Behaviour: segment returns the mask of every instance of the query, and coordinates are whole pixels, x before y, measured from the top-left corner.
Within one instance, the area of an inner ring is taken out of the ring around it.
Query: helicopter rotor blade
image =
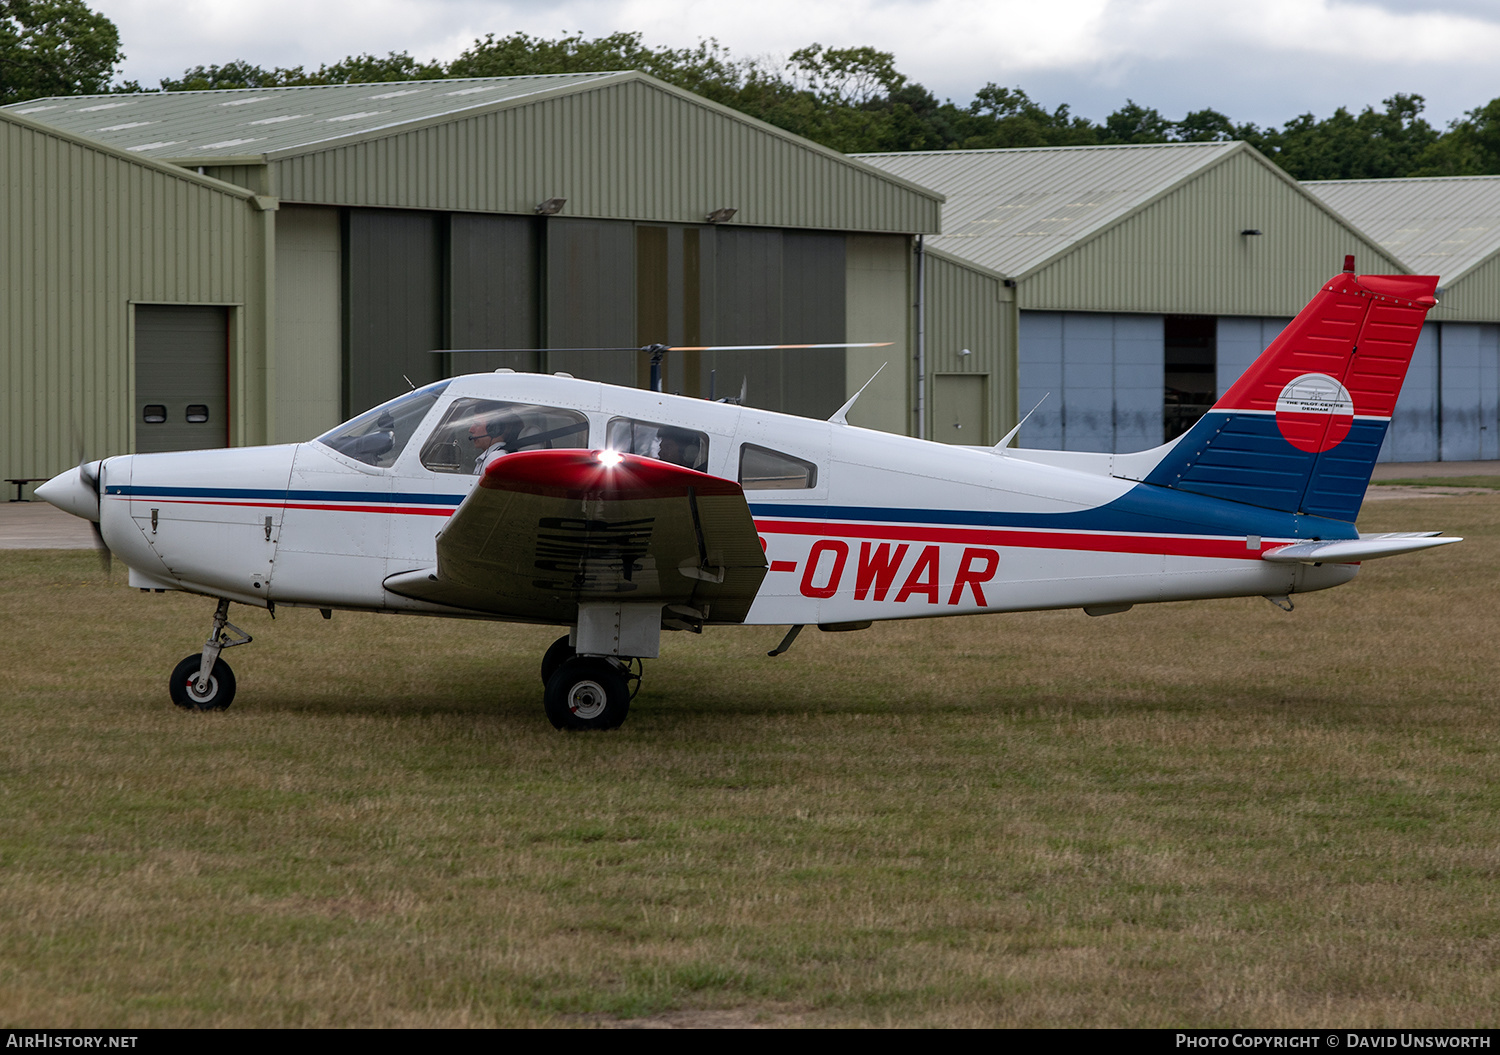
[[[888,347],[895,342],[845,342],[839,343],[787,344],[726,345],[706,346],[669,346],[666,351],[696,351],[700,352],[798,349],[824,349]]]

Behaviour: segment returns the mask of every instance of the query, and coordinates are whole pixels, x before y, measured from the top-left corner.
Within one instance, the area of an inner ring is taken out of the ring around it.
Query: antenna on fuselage
[[[831,423],[847,424],[846,416],[863,392],[875,379],[887,364],[883,363],[866,383],[828,419]]]
[[[1017,425],[1004,436],[992,449],[1001,455],[1005,455],[1007,446],[1018,434],[1021,428],[1030,417],[1050,395],[1048,391]]]

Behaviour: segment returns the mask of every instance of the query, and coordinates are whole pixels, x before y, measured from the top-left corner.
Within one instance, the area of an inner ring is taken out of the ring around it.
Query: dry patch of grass
[[[166,701],[165,674],[203,638],[210,601],[139,593],[102,579],[90,553],[0,552],[0,1020],[27,1026],[683,1024],[1186,1025],[1493,1025],[1500,1002],[1500,795],[1495,778],[1497,507],[1485,497],[1381,502],[1360,524],[1365,531],[1440,526],[1469,537],[1460,547],[1369,564],[1349,587],[1300,598],[1290,616],[1257,599],[1153,606],[1098,620],[1073,612],[885,624],[859,634],[805,634],[787,657],[765,658],[781,632],[758,627],[669,637],[624,729],[598,736],[556,734],[542,718],[537,661],[555,630],[462,622],[234,609],[256,644],[230,652],[241,694],[225,714],[182,714]]]
[[[1386,487],[1448,487],[1478,489],[1500,489],[1500,475],[1483,475],[1389,479],[1372,481],[1373,486]]]

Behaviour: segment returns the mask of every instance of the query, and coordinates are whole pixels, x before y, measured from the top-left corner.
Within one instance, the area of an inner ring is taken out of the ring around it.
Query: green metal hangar
[[[152,401],[172,400],[177,413],[162,429],[185,445],[200,432],[241,443],[260,440],[267,411],[264,354],[271,322],[265,311],[270,270],[271,204],[248,190],[144,157],[128,154],[0,109],[0,409],[0,468],[10,477],[40,477],[55,474],[85,454],[96,456],[133,449],[132,389],[137,385],[131,364],[143,341],[154,348],[145,383],[165,390]],[[207,341],[217,349],[211,382],[174,390],[175,356]],[[226,392],[236,393],[237,414],[227,416]]]
[[[916,236],[937,232],[942,195],[636,73],[37,99],[0,110],[9,141],[30,146],[5,150],[6,276],[4,468],[39,477],[73,462],[76,429],[95,452],[302,440],[408,387],[451,373],[511,366],[641,385],[647,364],[636,354],[560,350],[612,346],[890,341],[890,348],[668,356],[666,389],[701,395],[737,395],[744,379],[752,405],[824,417],[889,361],[850,417],[857,424],[911,433],[916,421]],[[1010,402],[1003,282],[981,266],[949,264],[970,293],[959,328],[976,371]],[[558,349],[485,355],[431,349]]]
[[[1019,412],[1041,403],[1020,434],[1024,447],[1117,452],[1146,449],[1182,433],[1227,388],[1352,253],[1361,271],[1408,273],[1402,261],[1244,143],[1197,143],[859,155],[875,166],[945,194],[942,235],[923,239],[926,246],[1008,277],[1015,289]],[[934,334],[926,349],[929,358],[951,354]]]
[[[1367,232],[1415,273],[1440,275],[1439,305],[1429,313],[1382,455],[1392,461],[1500,459],[1500,176],[1307,182],[1302,185]]]

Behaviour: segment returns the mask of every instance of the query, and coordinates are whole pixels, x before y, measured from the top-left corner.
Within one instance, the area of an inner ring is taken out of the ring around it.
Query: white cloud
[[[1030,0],[759,0],[752,7],[695,0],[569,0],[545,6],[501,0],[269,0],[253,5],[225,0],[94,0],[95,6],[119,24],[128,58],[124,74],[150,86],[191,66],[243,59],[262,65],[315,67],[353,54],[407,51],[419,59],[451,59],[483,34],[525,32],[549,38],[580,29],[589,37],[619,30],[640,31],[649,45],[689,46],[713,36],[739,57],[780,56],[814,41],[833,46],[872,45],[895,53],[899,69],[937,94],[963,102],[987,81],[1021,86],[1049,105],[1070,101],[1076,111],[1098,118],[1130,97],[1169,113],[1211,105],[1240,120],[1281,121],[1302,110],[1365,105],[1397,90],[1424,92],[1441,119],[1486,102],[1495,91],[1489,57],[1500,51],[1500,13],[1476,0],[1295,0],[1055,0],[1047,5]]]

